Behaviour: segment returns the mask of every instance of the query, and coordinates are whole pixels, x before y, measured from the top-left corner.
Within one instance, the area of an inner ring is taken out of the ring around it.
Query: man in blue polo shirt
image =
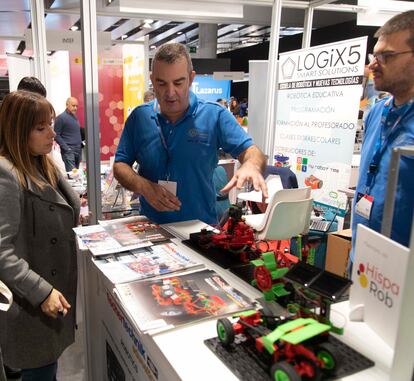
[[[265,163],[265,157],[239,125],[230,113],[219,104],[198,99],[190,90],[195,73],[192,69],[191,59],[184,45],[176,43],[159,46],[153,59],[151,79],[156,95],[156,101],[136,107],[127,119],[115,157],[114,175],[123,186],[132,191],[140,194],[142,213],[155,222],[165,223],[196,219],[212,224],[217,223],[215,204],[216,194],[212,180],[218,159],[217,153],[219,148],[239,159],[242,165],[221,192],[227,192],[233,187],[241,188],[246,181],[250,181],[256,190],[262,190],[267,197],[267,189],[261,173]],[[131,167],[135,161],[139,163],[139,174],[135,173]]]
[[[373,52],[374,58],[369,67],[373,72],[376,90],[389,92],[391,96],[380,101],[372,108],[366,120],[365,136],[361,154],[360,173],[356,191],[353,212],[353,242],[355,242],[357,224],[363,224],[376,231],[381,231],[384,204],[390,160],[393,148],[405,146],[414,144],[414,11],[408,11],[393,17],[377,31],[375,35],[378,39]],[[399,178],[397,192],[395,196],[395,206],[392,227],[391,238],[405,246],[409,245],[414,203],[414,157],[402,156],[400,163]],[[353,263],[354,257],[353,250],[350,258]]]
[[[66,110],[56,118],[54,126],[56,134],[55,138],[61,149],[62,160],[64,161],[66,171],[69,172],[74,168],[79,168],[81,157],[82,141],[79,121],[78,120],[76,114],[78,106],[77,98],[71,97],[66,100]]]

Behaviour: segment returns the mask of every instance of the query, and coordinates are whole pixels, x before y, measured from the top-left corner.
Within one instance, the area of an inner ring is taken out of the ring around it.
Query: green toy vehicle
[[[280,324],[272,331],[264,325],[273,317],[263,315],[260,311],[249,311],[240,315],[237,322],[232,323],[226,318],[217,320],[217,329],[218,337],[223,345],[230,346],[234,341],[235,335],[243,334],[250,342],[254,343],[255,348],[269,359],[271,379],[277,381],[317,381],[321,379],[323,373],[334,373],[340,363],[341,355],[328,340],[331,326],[317,321],[311,318],[299,318]]]

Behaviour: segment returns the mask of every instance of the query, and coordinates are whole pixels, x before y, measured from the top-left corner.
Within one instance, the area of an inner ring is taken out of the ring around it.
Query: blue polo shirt
[[[146,201],[144,197],[140,197],[142,213],[156,223],[166,223],[196,219],[209,223],[217,223],[217,219],[215,207],[216,195],[213,183],[213,173],[218,161],[217,151],[220,147],[235,158],[254,143],[241,127],[231,113],[219,104],[199,99],[190,91],[190,102],[188,110],[182,118],[173,124],[157,111],[156,103],[152,102],[138,106],[132,112],[126,122],[115,157],[115,162],[122,162],[132,165],[135,161],[139,163],[139,175],[155,183],[159,180],[168,180],[177,182],[177,196],[182,203],[180,211],[166,212],[159,212],[153,209]]]
[[[354,202],[352,230],[353,228],[353,242],[355,243],[357,224],[363,224],[380,233],[381,228],[390,161],[393,148],[405,146],[414,144],[414,105],[412,105],[404,115],[404,106],[396,107],[392,105],[385,119],[385,129],[395,127],[395,136],[391,139],[380,159],[377,173],[368,193],[373,196],[374,200],[369,220],[358,215],[355,211],[356,196]],[[400,161],[400,166],[397,191],[394,197],[394,214],[392,227],[391,238],[402,245],[409,246],[414,204],[414,157],[403,156]],[[363,142],[356,195],[360,192],[365,195],[369,167],[375,153],[377,143],[381,136],[381,119],[386,102],[393,101],[389,98],[380,101],[372,108],[366,120],[365,136]],[[354,254],[352,249],[351,258],[354,261]],[[394,125],[400,116],[399,124]]]

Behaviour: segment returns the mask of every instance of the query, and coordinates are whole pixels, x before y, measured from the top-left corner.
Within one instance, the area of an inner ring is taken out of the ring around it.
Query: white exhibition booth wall
[[[21,78],[28,76],[34,76],[34,62],[31,57],[23,56],[15,54],[7,54],[7,65],[9,77],[9,85],[10,91],[16,90]]]
[[[266,139],[265,116],[264,109],[266,101],[266,86],[263,85],[267,83],[268,73],[268,68],[269,64],[268,61],[261,61],[249,60],[249,80],[248,89],[249,97],[248,102],[249,116],[249,123],[248,132],[257,146],[264,152],[266,151]]]
[[[47,97],[53,106],[57,116],[66,109],[66,99],[71,96],[69,62],[69,55],[68,51],[56,51],[53,55],[48,57],[48,66],[46,72],[48,77],[47,86]],[[7,54],[7,61],[9,73],[9,83],[10,91],[16,90],[21,79],[26,76],[35,76],[34,63],[32,58],[19,55],[11,55]]]

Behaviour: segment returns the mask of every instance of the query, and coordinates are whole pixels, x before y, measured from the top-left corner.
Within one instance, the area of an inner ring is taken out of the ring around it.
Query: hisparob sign
[[[352,277],[353,282],[350,295],[350,307],[354,308],[360,305],[364,305],[364,321],[393,349],[396,338],[403,294],[409,253],[409,249],[374,231],[363,225],[359,224],[357,228],[357,237],[355,245],[355,254]]]
[[[276,115],[274,158],[274,165],[289,166],[296,173],[300,186],[311,186],[314,200],[322,204],[345,208],[346,196],[337,190],[347,188],[350,180],[351,163],[359,109],[365,60],[367,38],[364,37],[280,54],[279,64]]]

